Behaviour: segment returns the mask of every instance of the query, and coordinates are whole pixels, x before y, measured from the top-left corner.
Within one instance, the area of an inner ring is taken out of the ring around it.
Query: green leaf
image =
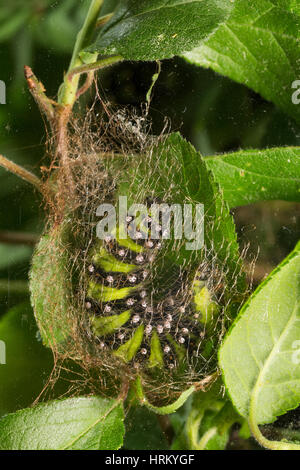
[[[185,53],[184,57],[189,61],[195,64],[211,68],[221,74],[225,75],[238,82],[246,85],[274,103],[300,122],[300,106],[293,104],[292,99],[293,90],[291,85],[300,76],[299,48],[300,32],[300,21],[299,6],[289,0],[237,0],[229,20],[224,24],[204,43],[192,51]]]
[[[51,352],[42,346],[41,342],[37,338],[37,328],[32,310],[28,301],[9,310],[0,320],[0,340],[4,342],[5,346],[5,364],[0,364],[0,415],[14,411],[18,408],[28,406],[34,401],[43,388],[53,367],[53,360]]]
[[[135,187],[131,187],[131,201],[129,196],[128,206],[136,201],[136,196],[140,191],[141,185],[153,187],[155,197],[159,198],[165,202],[184,204],[188,202],[203,204],[204,208],[204,241],[207,249],[213,251],[220,262],[228,266],[228,284],[237,283],[242,290],[243,278],[241,270],[236,267],[241,265],[239,258],[239,249],[236,238],[235,226],[227,205],[224,201],[222,192],[219,186],[215,181],[211,172],[207,170],[205,161],[192,145],[187,142],[178,133],[174,133],[153,149],[157,163],[151,163],[151,168],[144,157],[139,166],[139,174],[134,168],[133,173]],[[202,250],[186,250],[185,243],[174,251],[173,240],[165,240],[164,254],[173,266],[177,263],[183,264],[189,260],[195,268],[199,266],[199,262],[203,256]],[[161,268],[161,276],[159,277],[159,267],[156,271],[156,279],[159,278],[160,286],[168,280],[166,275],[168,264],[163,258]],[[122,186],[120,194],[126,194],[126,190]],[[148,184],[147,178],[151,180]],[[168,188],[168,195],[165,189]]]
[[[180,54],[197,46],[213,32],[227,17],[232,7],[232,2],[224,0],[171,0],[167,2],[163,0],[125,0],[120,3],[113,17],[100,32],[95,44],[89,47],[90,51],[105,54],[119,54],[129,60],[153,60],[169,58]]]
[[[263,200],[285,200],[289,201],[300,202],[300,147],[283,147],[264,150],[250,150],[206,158],[205,162],[222,188],[226,200],[230,207],[233,207],[250,204]]]
[[[53,233],[43,235],[40,240],[35,250],[32,260],[32,267],[30,273],[30,281],[31,301],[43,341],[46,346],[56,345],[63,342],[68,338],[70,329],[70,321],[67,315],[70,300],[71,288],[67,270],[68,262],[67,254],[62,249],[62,245],[65,240],[67,220],[66,224],[62,224],[59,230],[53,230]],[[58,278],[61,282],[52,282]]]
[[[0,422],[0,450],[111,450],[118,449],[122,446],[124,431],[124,413],[122,403],[117,400],[104,399],[99,397],[80,397],[54,401],[39,405],[31,409],[25,409],[6,416]]]
[[[227,389],[235,406],[240,414],[257,424],[271,423],[279,416],[298,406],[300,402],[300,378],[299,355],[300,323],[300,242],[295,249],[271,274],[259,287],[244,306],[232,328],[227,335],[221,348],[219,358]]]

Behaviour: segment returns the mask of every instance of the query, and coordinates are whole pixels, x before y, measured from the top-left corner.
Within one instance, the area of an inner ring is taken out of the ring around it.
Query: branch
[[[54,121],[55,117],[55,110],[52,104],[56,104],[55,102],[47,97],[45,93],[45,88],[41,82],[37,78],[34,74],[32,70],[29,66],[25,65],[24,68],[24,74],[28,84],[29,89],[31,93],[38,105],[40,109],[46,116],[51,125]]]
[[[35,175],[22,167],[9,160],[2,155],[0,153],[0,165],[8,171],[12,173],[26,181],[34,186],[42,193],[44,193],[42,189],[43,185],[42,181]]]
[[[4,231],[0,231],[0,243],[27,245],[29,246],[33,246],[37,243],[39,239],[39,235],[30,233],[18,232]]]

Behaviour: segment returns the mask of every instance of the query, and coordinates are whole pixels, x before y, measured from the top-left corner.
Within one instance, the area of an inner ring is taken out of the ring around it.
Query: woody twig
[[[38,105],[41,111],[46,117],[49,123],[53,126],[55,121],[55,105],[58,105],[54,101],[47,97],[45,88],[43,84],[37,78],[34,74],[32,70],[29,66],[25,65],[24,70],[25,77],[27,81],[28,87],[31,93]]]

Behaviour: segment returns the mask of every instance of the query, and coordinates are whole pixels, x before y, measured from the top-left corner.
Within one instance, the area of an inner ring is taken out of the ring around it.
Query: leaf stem
[[[192,450],[198,450],[199,440],[199,429],[204,415],[204,411],[202,410],[199,411],[194,409],[195,410],[192,410],[187,419],[185,427],[186,427],[186,432],[189,444],[189,449]]]
[[[76,67],[70,71],[67,77],[67,79],[71,82],[72,82],[74,75],[80,74],[87,73],[101,69],[107,67],[123,60],[124,59],[120,56],[114,56],[106,58],[105,58],[90,64],[83,65]]]
[[[217,434],[217,429],[216,427],[212,427],[205,433],[204,434],[198,443],[198,444],[195,450],[204,450],[209,441]]]
[[[291,443],[284,440],[280,441],[272,441],[266,438],[261,432],[257,424],[255,417],[251,411],[249,418],[249,426],[253,435],[258,442],[260,444],[264,447],[271,450],[300,450],[300,444]]]
[[[76,94],[76,99],[77,99],[82,95],[89,89],[92,84],[94,77],[94,72],[92,71],[87,74],[87,77],[84,83],[78,90]]]
[[[41,193],[43,192],[42,187],[42,181],[35,175],[24,168],[11,161],[2,155],[0,153],[0,165],[6,169],[8,171],[9,171],[14,174],[36,187]]]
[[[79,83],[80,75],[75,75],[70,81],[70,73],[73,69],[82,66],[83,62],[80,56],[80,52],[89,44],[96,27],[100,11],[103,4],[103,0],[92,0],[92,1],[82,28],[78,33],[73,52],[68,72],[67,73],[63,84],[59,93],[59,97],[58,102],[63,106],[70,106],[72,107],[76,99],[76,95]],[[96,62],[98,55],[97,53],[93,54],[89,54],[89,62]]]
[[[103,0],[92,0],[85,20],[82,28],[78,33],[73,52],[68,71],[60,88],[58,94],[58,108],[56,112],[56,125],[57,147],[56,155],[60,158],[63,163],[67,163],[68,159],[68,126],[73,106],[78,98],[89,89],[93,81],[93,75],[94,71],[100,68],[105,67],[119,61],[119,58],[108,58],[97,62],[98,53],[91,53],[83,51],[91,42],[94,32],[95,32],[100,11],[103,4]],[[66,180],[72,187],[72,177],[67,165],[65,165]],[[89,74],[84,84],[79,89],[80,77],[84,73]]]
[[[158,60],[156,60],[158,68],[156,73],[152,75],[152,81],[148,91],[146,95],[147,109],[148,111],[150,106],[151,101],[151,97],[153,89],[158,79],[161,72],[161,62]]]
[[[148,400],[144,393],[142,382],[140,377],[137,378],[134,384],[136,398],[139,400],[141,405],[146,407],[152,411],[156,413],[161,415],[165,415],[173,413],[182,406],[191,394],[195,392],[195,388],[196,387],[192,386],[183,392],[182,392],[177,400],[171,404],[161,407],[157,407],[151,404]]]

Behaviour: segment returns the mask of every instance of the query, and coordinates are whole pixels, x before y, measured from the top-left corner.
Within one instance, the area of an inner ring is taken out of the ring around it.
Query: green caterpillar
[[[98,242],[92,250],[88,267],[89,284],[85,304],[91,319],[92,329],[98,340],[101,348],[112,350],[114,355],[121,358],[126,362],[132,361],[137,368],[142,366],[150,369],[155,367],[173,369],[177,367],[190,356],[197,358],[203,353],[200,346],[210,322],[219,309],[218,305],[212,299],[206,284],[209,272],[196,273],[191,296],[185,297],[178,290],[178,279],[174,287],[162,301],[156,300],[152,289],[150,276],[153,264],[163,242],[161,233],[159,239],[152,239],[148,230],[145,237],[139,230],[140,239],[124,238],[117,237]],[[127,219],[127,226],[133,221],[130,215]],[[162,230],[160,225],[158,230]]]

